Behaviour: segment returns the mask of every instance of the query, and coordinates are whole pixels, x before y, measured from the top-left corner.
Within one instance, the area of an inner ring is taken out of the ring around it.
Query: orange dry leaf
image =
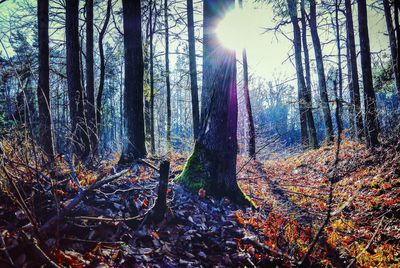
[[[400,202],[400,199],[393,199],[395,200],[391,199],[389,200],[385,200],[385,204],[389,206],[395,205],[396,204]]]
[[[147,208],[148,206],[148,204],[149,202],[147,198],[143,200],[142,206],[143,208]]]
[[[56,195],[62,196],[66,196],[67,194],[63,191],[59,189],[58,189],[55,191]]]
[[[115,261],[118,257],[120,253],[120,250],[117,250],[111,257],[111,259]]]
[[[239,211],[236,211],[235,213],[235,217],[237,222],[242,225],[245,225],[245,221],[242,216],[241,214],[243,214]]]
[[[152,237],[159,240],[160,238],[157,232],[155,231],[152,232]]]
[[[351,237],[347,236],[345,236],[343,240],[344,243],[348,244],[354,241],[355,240]]]
[[[259,226],[258,225],[254,218],[255,217],[251,217],[249,221],[248,220],[248,224],[255,228]]]

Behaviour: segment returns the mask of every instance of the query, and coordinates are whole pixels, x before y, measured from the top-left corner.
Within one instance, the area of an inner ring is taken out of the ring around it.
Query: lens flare
[[[244,48],[255,38],[254,34],[256,29],[252,23],[251,14],[250,14],[244,10],[236,8],[227,12],[218,24],[216,28],[216,33],[220,43],[227,48],[233,50],[239,51]]]

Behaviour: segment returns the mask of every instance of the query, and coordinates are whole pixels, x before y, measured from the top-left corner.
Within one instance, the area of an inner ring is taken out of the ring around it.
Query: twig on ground
[[[160,172],[160,170],[155,166],[149,162],[143,159],[139,159],[139,161],[151,168],[158,172]]]
[[[32,244],[37,253],[52,267],[60,268],[60,266],[53,261],[41,248],[39,245],[38,241],[34,238],[31,238],[31,240],[25,232],[22,232],[23,238],[27,241]]]
[[[380,229],[381,226],[385,218],[384,215],[379,222],[379,223],[375,231],[367,245],[356,257],[351,260],[351,261],[347,266],[347,268],[349,268],[353,266],[353,265],[359,257],[365,253],[371,245],[377,234]]]
[[[61,220],[75,207],[90,193],[94,191],[95,189],[116,179],[127,173],[130,169],[129,168],[121,171],[120,172],[105,178],[97,178],[95,182],[94,182],[86,189],[85,189],[81,192],[74,198],[70,201],[66,207],[60,211],[59,215],[56,215],[51,218],[43,225],[42,226],[39,231],[40,234],[45,234],[56,225]]]
[[[91,240],[83,239],[73,238],[63,237],[65,238],[61,238],[61,240],[65,240],[75,242],[85,243],[92,244],[92,243],[95,244],[113,245],[118,244],[125,244],[125,242],[121,241],[105,241]]]
[[[71,172],[70,175],[75,183],[77,184],[79,191],[80,193],[83,189],[78,178],[73,165],[72,162],[69,157],[65,157],[65,159],[69,166]]]
[[[254,246],[256,248],[261,251],[266,251],[272,253],[273,255],[280,256],[294,262],[295,260],[293,257],[286,254],[278,250],[273,249],[263,243],[258,242],[255,238],[249,237],[244,237],[243,239],[242,237],[241,243],[246,244],[250,244]]]
[[[10,255],[9,254],[8,250],[3,237],[3,233],[0,233],[0,247],[1,245],[0,251],[3,251],[6,256],[7,259],[9,263],[13,266],[15,266],[15,265]]]

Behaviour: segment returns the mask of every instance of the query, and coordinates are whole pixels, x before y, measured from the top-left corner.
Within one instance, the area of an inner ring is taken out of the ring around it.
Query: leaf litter
[[[239,185],[257,204],[258,210],[239,207],[226,199],[214,199],[202,191],[192,194],[173,181],[182,168],[185,160],[183,156],[174,153],[171,158],[172,167],[167,193],[167,211],[165,219],[157,225],[141,224],[141,220],[151,211],[157,198],[158,173],[144,164],[134,164],[128,173],[103,185],[84,198],[50,233],[43,236],[38,235],[37,229],[69,203],[83,189],[95,182],[97,178],[116,173],[114,161],[103,162],[97,169],[89,170],[82,166],[73,168],[80,185],[71,178],[71,170],[61,156],[57,161],[53,171],[23,161],[22,157],[8,152],[7,174],[2,173],[0,218],[0,246],[6,250],[0,252],[1,263],[19,266],[36,266],[46,263],[69,267],[163,267],[167,266],[196,267],[202,266],[237,267],[264,267],[272,264],[287,267],[296,265],[306,252],[325,216],[328,206],[327,200],[329,188],[327,181],[335,158],[333,146],[324,146],[319,149],[278,160],[264,161],[249,161],[244,157],[238,157],[238,166],[249,162],[238,174]],[[333,191],[332,217],[307,261],[309,266],[320,267],[330,266],[339,267],[355,264],[361,267],[398,267],[399,263],[400,155],[400,142],[388,140],[386,145],[374,152],[357,143],[345,141],[341,148],[336,180]],[[22,197],[23,203],[17,197],[17,193]]]

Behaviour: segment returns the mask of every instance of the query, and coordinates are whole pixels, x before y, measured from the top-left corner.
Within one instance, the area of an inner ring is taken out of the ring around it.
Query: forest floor
[[[142,224],[157,200],[158,172],[148,165],[135,164],[126,173],[112,177],[117,172],[114,161],[100,163],[93,172],[81,166],[72,167],[64,158],[59,157],[51,169],[33,165],[32,155],[16,153],[13,148],[13,141],[2,141],[2,159],[0,203],[0,267],[24,266],[35,267],[44,264],[49,266],[84,267],[166,267],[207,267],[211,266],[228,267],[263,267],[275,265],[286,267],[297,265],[307,255],[303,265],[319,267],[324,266],[344,267],[354,265],[362,267],[400,267],[400,140],[392,139],[385,142],[382,147],[372,152],[360,144],[344,140],[339,151],[339,161],[335,164],[335,146],[327,146],[283,159],[270,161],[254,161],[241,156],[238,160],[238,179],[240,187],[257,203],[257,210],[238,207],[226,199],[218,200],[208,196],[206,192],[190,193],[173,181],[182,169],[186,158],[175,153],[171,158],[170,179],[167,192],[168,208],[165,219],[158,224]],[[89,192],[82,190],[99,182],[103,184]],[[158,166],[158,160],[151,160],[154,166]],[[309,249],[315,239],[315,247]],[[57,221],[48,221],[56,216]],[[83,197],[76,203],[77,196]]]

